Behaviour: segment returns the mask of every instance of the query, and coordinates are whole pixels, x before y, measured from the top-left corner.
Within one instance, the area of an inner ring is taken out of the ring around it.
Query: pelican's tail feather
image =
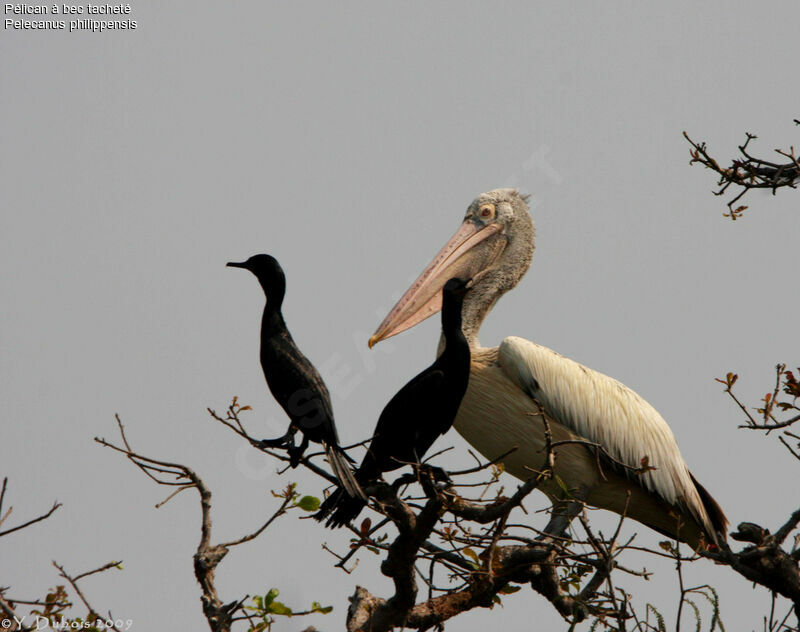
[[[705,488],[704,488],[690,472],[691,479],[697,490],[712,527],[715,533],[708,533],[711,543],[717,544],[720,536],[723,542],[727,540],[728,521],[721,507]]]

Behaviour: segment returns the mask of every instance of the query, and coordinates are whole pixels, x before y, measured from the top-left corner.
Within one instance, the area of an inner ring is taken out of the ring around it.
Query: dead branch
[[[788,552],[781,546],[800,525],[800,509],[796,509],[789,517],[772,535],[768,529],[751,522],[742,522],[730,536],[735,540],[750,544],[736,553],[725,544],[719,551],[704,551],[702,555],[729,566],[744,577],[790,600],[794,606],[795,613],[800,624],[800,554],[796,548]],[[747,422],[739,428],[762,430],[767,435],[774,430],[783,429],[800,421],[800,415],[792,414],[799,410],[800,384],[792,372],[783,364],[777,364],[774,387],[765,394],[758,406],[752,408],[755,414],[739,400],[732,390],[739,376],[732,372],[717,381],[725,385],[725,390],[745,416]],[[782,435],[780,440],[794,456],[798,456]],[[784,436],[797,437],[790,432],[784,430]],[[793,415],[785,419],[780,418],[781,413]]]
[[[212,543],[212,493],[201,478],[190,468],[182,464],[152,458],[134,451],[126,435],[125,428],[118,415],[115,415],[117,426],[120,434],[121,446],[95,436],[96,443],[123,455],[153,481],[159,485],[178,488],[157,505],[158,509],[182,491],[189,489],[196,489],[200,498],[201,514],[200,539],[192,561],[196,579],[201,588],[201,601],[204,614],[212,632],[230,632],[235,621],[248,621],[255,627],[254,618],[247,610],[245,603],[249,596],[228,602],[220,598],[215,579],[216,570],[231,548],[256,539],[277,519],[285,514],[291,509],[302,506],[294,484],[289,484],[281,492],[272,494],[281,499],[280,505],[255,531],[230,541],[216,544]],[[221,417],[209,410],[213,417],[252,443],[238,417],[238,413],[249,408],[240,406],[235,397],[226,418]],[[329,611],[315,604],[310,610],[294,612],[287,608],[274,613],[294,616]],[[325,478],[334,478],[322,469],[309,463],[310,468]],[[273,453],[274,458],[283,459],[282,455]],[[269,614],[265,613],[259,613],[260,618]]]
[[[93,570],[85,572],[73,577],[66,572],[63,566],[54,561],[53,566],[58,569],[60,576],[68,582],[86,608],[87,612],[86,620],[90,623],[95,623],[103,617],[91,606],[78,584],[79,580],[93,574],[104,572],[112,568],[119,568],[122,562],[120,561],[113,561]],[[116,630],[121,629],[113,622],[113,618],[109,617],[113,625],[105,627]]]
[[[26,528],[36,523],[47,519],[58,509],[63,505],[56,501],[49,511],[39,516],[24,523],[4,531],[0,531],[0,537],[2,537]],[[10,506],[4,515],[2,509],[3,502],[7,488],[7,477],[4,477],[2,488],[0,491],[0,526],[11,514],[14,508]]]
[[[800,162],[793,146],[787,151],[779,149],[774,151],[790,161],[777,163],[753,156],[748,152],[748,144],[758,136],[747,132],[745,142],[737,147],[742,157],[732,159],[728,167],[721,166],[717,160],[710,155],[705,142],[694,142],[684,130],[683,135],[690,144],[690,164],[700,164],[714,171],[719,177],[717,184],[719,188],[714,194],[720,196],[725,194],[731,186],[741,189],[727,203],[729,211],[723,215],[735,221],[748,207],[744,205],[734,206],[750,189],[770,189],[774,196],[779,188],[796,188],[800,175]]]

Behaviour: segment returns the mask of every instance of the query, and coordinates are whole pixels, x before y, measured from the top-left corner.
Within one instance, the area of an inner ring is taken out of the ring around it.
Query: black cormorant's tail
[[[356,518],[366,505],[366,500],[359,496],[349,496],[345,490],[339,487],[322,503],[318,511],[314,516],[316,520],[321,521],[325,520],[325,526],[331,528],[337,528],[350,523]]]
[[[339,445],[326,443],[325,442],[324,447],[329,463],[340,485],[349,497],[358,499],[365,501],[366,497],[358,482],[356,480],[348,461],[348,457]]]

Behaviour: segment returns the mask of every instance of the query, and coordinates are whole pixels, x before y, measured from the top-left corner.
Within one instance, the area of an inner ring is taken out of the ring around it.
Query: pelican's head
[[[442,289],[446,282],[453,277],[473,278],[465,303],[465,335],[469,325],[473,340],[484,316],[502,294],[515,286],[527,270],[532,259],[534,231],[525,196],[514,189],[496,189],[479,195],[469,206],[461,226],[392,309],[368,342],[370,347],[382,340],[402,332],[438,312],[442,305]]]

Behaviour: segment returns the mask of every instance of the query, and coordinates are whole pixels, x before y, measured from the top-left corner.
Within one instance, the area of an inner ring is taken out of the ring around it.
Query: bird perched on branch
[[[673,434],[661,415],[638,394],[615,380],[523,338],[508,337],[496,348],[481,348],[477,336],[483,320],[502,295],[515,287],[530,266],[534,248],[534,228],[525,197],[513,189],[498,189],[480,195],[469,206],[462,225],[385,318],[369,342],[369,346],[414,326],[442,308],[442,288],[453,275],[473,277],[473,285],[464,301],[463,329],[473,354],[469,385],[453,427],[490,461],[513,450],[504,460],[506,471],[524,481],[546,464],[546,419],[554,442],[567,442],[559,447],[554,477],[538,485],[554,502],[554,517],[544,531],[552,534],[563,533],[583,502],[624,515],[692,546],[714,545],[725,538],[727,520],[720,506],[688,470]]]
[[[461,328],[461,310],[470,282],[453,277],[443,286],[442,328],[443,350],[434,363],[407,383],[385,406],[378,420],[373,437],[366,454],[356,473],[356,479],[362,487],[376,480],[382,474],[419,461],[438,437],[450,429],[467,387],[470,365],[470,350]],[[326,527],[340,527],[354,520],[366,504],[366,499],[347,496],[338,488],[322,504],[315,518],[321,521],[327,518]]]
[[[260,361],[270,391],[291,420],[287,432],[279,438],[261,441],[258,447],[271,448],[285,448],[289,454],[291,467],[297,467],[310,440],[322,444],[333,472],[340,484],[349,496],[361,498],[363,493],[354,478],[345,453],[339,445],[329,393],[324,382],[315,367],[298,348],[287,328],[281,311],[286,289],[285,275],[278,261],[270,255],[261,254],[250,257],[246,262],[229,262],[226,266],[247,269],[255,275],[266,295],[266,304],[263,312],[261,330]],[[299,430],[302,434],[302,443],[295,447],[294,435]]]

